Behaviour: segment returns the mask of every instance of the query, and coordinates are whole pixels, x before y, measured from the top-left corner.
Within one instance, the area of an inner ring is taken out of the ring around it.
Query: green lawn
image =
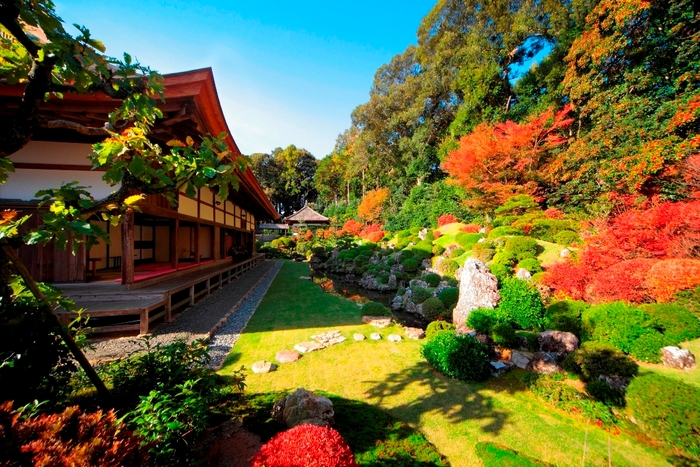
[[[680,380],[686,383],[695,385],[700,387],[700,365],[691,370],[679,370],[666,367],[661,364],[654,364],[640,363],[643,372],[646,371],[657,373],[667,377]],[[691,341],[682,343],[679,345],[681,348],[690,350],[697,358],[700,358],[700,339],[696,339]]]
[[[433,371],[420,355],[421,342],[408,340],[392,343],[386,340],[354,342],[352,333],[361,332],[367,336],[376,329],[360,323],[360,308],[351,301],[323,293],[318,285],[299,277],[309,275],[308,265],[301,263],[286,262],[221,370],[224,374],[243,365],[249,369],[253,362],[264,359],[272,362],[277,351],[291,348],[317,332],[338,329],[349,339],[341,344],[303,356],[297,363],[281,365],[271,374],[257,375],[249,372],[247,377],[248,393],[294,390],[299,387],[332,393],[351,400],[361,401],[383,409],[421,431],[450,461],[453,467],[480,465],[474,446],[481,441],[493,441],[516,450],[522,454],[561,466],[581,464],[587,423],[556,411],[536,399],[520,382],[516,372],[501,380],[494,380],[481,384],[470,384],[446,378]],[[623,434],[610,437],[613,466],[663,466],[670,465],[661,454]],[[585,465],[608,465],[608,432],[591,425],[589,429]],[[378,331],[385,337],[392,332],[403,334],[401,328],[388,328]]]

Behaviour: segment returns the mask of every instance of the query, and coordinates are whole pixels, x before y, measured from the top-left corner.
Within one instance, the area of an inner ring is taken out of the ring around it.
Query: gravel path
[[[258,266],[177,315],[173,322],[161,324],[152,331],[150,342],[151,347],[157,344],[165,345],[179,339],[192,340],[217,336],[230,327],[240,332],[247,322],[281,266],[281,261],[265,261]],[[86,349],[86,355],[91,362],[98,363],[124,358],[145,351],[144,340],[137,337],[126,337],[114,339],[104,339],[92,342],[93,349]],[[216,345],[220,347],[212,355],[212,361],[216,355],[221,364],[237,338],[226,338]],[[232,343],[228,346],[228,350],[224,350],[227,340]],[[248,305],[254,297],[254,306]]]

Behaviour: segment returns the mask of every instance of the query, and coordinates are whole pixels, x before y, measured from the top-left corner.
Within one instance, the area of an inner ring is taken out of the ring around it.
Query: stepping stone
[[[391,317],[377,316],[362,316],[362,321],[367,324],[377,327],[382,328],[389,326],[391,323]]]
[[[312,278],[308,276],[300,276],[299,279],[304,280],[311,280]]]
[[[370,334],[370,339],[375,340],[381,340],[382,338],[382,336],[378,333],[374,333]]]
[[[363,334],[357,333],[353,335],[353,337],[355,341],[364,341],[366,338]]]
[[[275,359],[281,363],[289,363],[297,361],[301,356],[298,352],[293,351],[289,350],[284,350],[277,353]]]
[[[400,335],[396,334],[390,334],[387,338],[389,341],[394,342],[399,342],[403,339],[402,338]]]
[[[301,353],[307,353],[325,348],[322,344],[312,341],[308,342],[303,342],[294,346],[295,350]]]
[[[276,367],[273,363],[265,361],[257,361],[259,362],[255,362],[252,366],[252,370],[253,372],[258,374],[263,373],[268,373],[274,370]]]
[[[407,338],[417,340],[425,338],[425,332],[423,329],[411,327],[405,327],[404,330]]]
[[[340,331],[336,330],[330,331],[317,335],[311,336],[311,340],[312,339],[320,344],[324,347],[327,347],[332,345],[337,344],[346,340],[346,338],[341,335]]]

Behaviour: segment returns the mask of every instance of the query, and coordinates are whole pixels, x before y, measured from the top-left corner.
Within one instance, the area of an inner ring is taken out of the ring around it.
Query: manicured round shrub
[[[556,242],[556,236],[559,232],[566,231],[575,231],[579,228],[577,221],[550,219],[536,219],[532,221],[532,227],[529,233],[530,236],[541,240],[552,242]]]
[[[511,253],[504,251],[500,251],[495,254],[490,264],[500,265],[510,270],[514,267],[517,262],[517,258]]]
[[[531,274],[535,274],[544,271],[539,261],[535,258],[527,258],[522,260],[517,264],[517,268],[523,268],[530,272]]]
[[[585,388],[586,392],[593,398],[611,407],[625,407],[625,394],[622,390],[612,387],[610,384],[603,380],[595,379],[586,383]]]
[[[391,275],[387,273],[383,273],[378,276],[378,282],[382,284],[387,284],[389,280],[390,276]]]
[[[435,244],[432,249],[432,251],[433,255],[438,256],[443,254],[445,250],[446,249],[442,246],[438,244]]]
[[[426,329],[425,334],[426,339],[430,339],[440,332],[444,332],[446,331],[453,332],[457,329],[455,325],[447,321],[433,321],[428,324]]]
[[[411,247],[410,251],[414,252],[414,258],[427,259],[432,257],[432,250],[433,246],[431,241],[426,240],[420,242],[412,247]]]
[[[588,381],[596,379],[601,375],[612,376],[618,376],[629,378],[636,376],[638,372],[639,367],[633,360],[618,349],[608,344],[592,342],[585,342],[579,349],[568,355],[563,364],[564,369],[570,372],[581,376],[583,380]]]
[[[450,252],[449,258],[451,259],[455,259],[464,254],[465,252],[466,251],[460,248],[456,248]]]
[[[440,319],[446,318],[447,311],[443,303],[439,299],[434,297],[430,297],[422,303],[422,307],[423,315],[427,321],[431,322]]]
[[[330,427],[305,424],[296,426],[278,434],[262,446],[260,450],[253,458],[251,467],[280,467],[303,466],[345,467],[357,467],[352,451],[346,442],[336,430]]]
[[[524,232],[520,229],[508,226],[500,226],[491,230],[488,234],[488,239],[494,239],[498,237],[512,235],[523,235]]]
[[[362,306],[361,311],[362,315],[367,316],[390,316],[391,314],[389,309],[388,309],[382,304],[378,302],[368,302]]]
[[[664,346],[664,338],[659,331],[661,327],[658,321],[650,314],[639,308],[621,301],[595,305],[582,312],[582,339],[608,343],[628,354],[645,361],[656,362],[660,361],[660,348]],[[635,345],[635,341],[646,335],[641,342]]]
[[[483,381],[489,377],[488,347],[469,335],[458,335],[447,332],[437,334],[424,345],[421,352],[431,366],[447,376],[466,381]]]
[[[459,282],[454,278],[453,277],[450,277],[446,278],[442,278],[447,281],[448,285],[451,287],[457,288],[459,286]]]
[[[533,238],[521,236],[507,238],[504,248],[504,252],[508,253],[516,258],[516,259],[521,260],[528,258],[534,258],[538,253],[540,247],[535,239]]]
[[[398,239],[402,239],[407,238],[411,236],[411,234],[410,230],[406,229],[407,230],[402,230],[397,232],[397,234],[396,234]]]
[[[477,233],[470,233],[458,232],[455,237],[455,241],[465,250],[470,250],[484,235]]]
[[[436,287],[440,284],[441,279],[440,275],[433,273],[431,273],[424,276],[423,279],[430,287]]]
[[[467,319],[467,325],[476,331],[481,334],[489,334],[492,327],[499,323],[499,317],[496,311],[497,310],[482,308],[471,311]]]
[[[415,257],[414,252],[410,250],[404,249],[405,250],[401,250],[401,252],[398,258],[398,262],[400,263],[406,259],[410,259]]]
[[[476,243],[472,249],[472,257],[473,257],[485,263],[492,260],[495,254],[494,243],[487,241]]]
[[[544,321],[544,314],[545,310],[539,292],[525,281],[515,278],[507,278],[503,280],[500,292],[501,299],[498,306],[500,312],[511,319],[514,324],[523,329],[541,329]]]
[[[677,449],[696,461],[700,460],[700,404],[700,388],[685,383],[676,379],[670,379],[654,373],[648,373],[634,379],[627,389],[626,401],[629,413],[635,419],[637,428],[651,438],[660,441],[670,451]]]
[[[411,299],[412,302],[417,304],[421,303],[425,301],[431,297],[431,293],[426,289],[422,287],[411,287],[412,294]]]
[[[581,316],[583,311],[591,306],[582,301],[570,300],[556,301],[546,308],[544,319],[544,328],[550,330],[557,330],[565,332],[570,332],[579,337],[581,336]]]
[[[446,309],[450,311],[454,309],[458,301],[459,295],[459,289],[456,287],[450,287],[444,289],[439,293],[438,297],[442,302]]]
[[[507,324],[503,323],[500,323],[493,326],[490,331],[490,336],[494,344],[511,349],[519,347],[520,343],[520,339],[513,328]]]
[[[454,277],[456,272],[459,268],[459,264],[455,261],[451,259],[447,259],[440,262],[439,270],[442,274],[447,276]]]
[[[498,279],[499,283],[501,283],[507,278],[512,277],[512,268],[499,264],[493,263],[489,263],[487,266],[492,274]]]
[[[563,230],[559,232],[554,236],[554,242],[558,244],[567,246],[576,243],[580,242],[580,238],[577,232],[569,230]]]
[[[402,261],[401,260],[401,264],[406,272],[409,273],[413,273],[417,271],[418,269],[418,262],[415,260],[410,258]]]
[[[405,294],[406,290],[407,289],[403,287],[399,287],[396,294],[398,296],[403,296]]]
[[[663,329],[663,333],[669,343],[674,344],[694,339],[700,337],[700,320],[685,307],[674,304],[661,303],[663,304],[655,304],[641,305],[641,309],[656,318]]]

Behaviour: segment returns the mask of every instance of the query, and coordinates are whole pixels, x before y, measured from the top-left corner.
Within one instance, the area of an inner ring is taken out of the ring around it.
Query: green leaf
[[[205,167],[203,170],[204,175],[208,177],[208,178],[212,178],[216,176],[217,174],[217,170],[213,168],[209,167]]]
[[[139,157],[135,157],[130,163],[129,166],[129,170],[134,176],[138,177],[142,175],[146,170],[145,160]]]

